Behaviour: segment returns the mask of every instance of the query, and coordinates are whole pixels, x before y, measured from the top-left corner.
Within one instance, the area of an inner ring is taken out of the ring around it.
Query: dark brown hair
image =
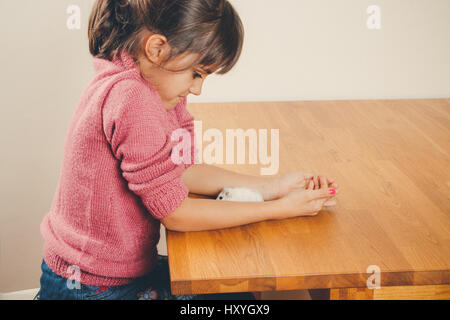
[[[96,0],[90,16],[88,33],[90,52],[95,57],[111,60],[123,49],[136,59],[143,49],[141,36],[143,29],[165,36],[171,49],[166,62],[184,53],[196,53],[200,55],[193,65],[216,65],[218,74],[224,74],[231,70],[237,62],[242,50],[244,35],[243,25],[237,13],[228,0]]]

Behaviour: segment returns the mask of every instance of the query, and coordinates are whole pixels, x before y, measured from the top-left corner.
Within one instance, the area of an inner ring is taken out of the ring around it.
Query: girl
[[[238,174],[209,165],[193,165],[196,150],[192,150],[190,163],[175,164],[171,159],[172,148],[177,142],[171,140],[171,133],[180,128],[188,130],[193,143],[193,118],[186,108],[188,94],[200,95],[204,79],[211,73],[226,74],[236,63],[241,53],[244,33],[240,18],[230,3],[225,0],[96,0],[90,17],[88,34],[91,53],[94,57],[95,76],[84,91],[70,123],[65,143],[60,179],[49,211],[41,224],[41,232],[45,242],[43,253],[40,299],[190,299],[199,297],[171,295],[167,259],[158,255],[156,247],[159,240],[160,222],[169,230],[194,231],[231,227],[269,219],[277,219],[316,214],[323,206],[335,204],[329,189],[338,187],[333,179],[296,172],[280,177],[263,178]],[[259,190],[268,202],[242,203],[187,198],[189,192],[216,196],[225,186],[245,186]]]

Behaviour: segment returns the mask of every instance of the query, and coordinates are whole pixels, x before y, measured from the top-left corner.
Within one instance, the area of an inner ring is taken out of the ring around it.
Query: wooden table
[[[338,205],[322,211],[315,217],[303,217],[280,221],[269,221],[224,230],[186,233],[168,232],[167,237],[172,293],[185,294],[309,289],[312,297],[335,299],[450,298],[450,99],[418,100],[335,101],[192,104],[188,108],[197,120],[203,120],[203,132],[209,128],[217,128],[225,135],[225,129],[280,129],[280,162],[279,175],[298,170],[323,174],[335,178],[339,184]],[[367,289],[367,278],[373,274],[367,268],[372,265],[378,266],[381,272],[381,289]],[[234,171],[256,175],[263,165],[216,165]]]

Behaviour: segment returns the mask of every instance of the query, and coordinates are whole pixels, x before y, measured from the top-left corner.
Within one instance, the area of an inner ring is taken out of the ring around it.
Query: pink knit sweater
[[[41,223],[41,233],[45,241],[44,250],[44,260],[55,273],[65,278],[76,276],[72,270],[81,270],[80,282],[87,285],[113,286],[126,284],[152,270],[156,263],[157,251],[156,246],[159,240],[160,220],[174,211],[187,197],[189,189],[182,183],[181,175],[196,159],[194,145],[193,118],[186,108],[186,99],[170,111],[164,108],[160,97],[153,85],[143,78],[133,58],[124,51],[112,61],[94,58],[95,77],[86,88],[72,117],[65,143],[59,182],[49,211]],[[188,130],[192,139],[191,164],[174,164],[171,159],[171,150],[179,141],[171,141],[171,132],[180,127]]]

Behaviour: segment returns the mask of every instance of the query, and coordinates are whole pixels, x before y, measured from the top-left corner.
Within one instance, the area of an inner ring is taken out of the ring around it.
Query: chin
[[[164,107],[169,110],[175,108],[178,104],[183,103],[184,99],[183,97],[177,97],[172,100],[164,102],[163,103]]]

